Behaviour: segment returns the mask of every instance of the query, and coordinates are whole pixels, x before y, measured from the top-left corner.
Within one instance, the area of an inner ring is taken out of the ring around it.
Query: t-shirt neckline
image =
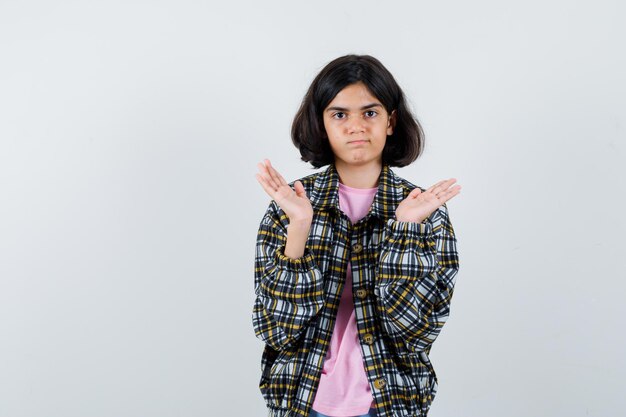
[[[340,182],[339,183],[339,189],[350,192],[362,194],[370,194],[375,192],[378,188],[379,187],[367,188],[356,188],[348,186]]]

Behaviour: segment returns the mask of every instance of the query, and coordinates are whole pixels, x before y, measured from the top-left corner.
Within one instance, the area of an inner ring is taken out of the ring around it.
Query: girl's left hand
[[[456,195],[460,193],[461,186],[457,185],[451,188],[449,187],[457,181],[454,177],[449,179],[440,181],[429,188],[423,193],[420,188],[415,188],[396,208],[396,221],[415,222],[420,223],[439,207]]]

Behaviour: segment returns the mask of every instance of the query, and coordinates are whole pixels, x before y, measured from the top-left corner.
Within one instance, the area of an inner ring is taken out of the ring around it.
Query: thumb
[[[422,192],[420,188],[415,188],[409,193],[408,197],[413,198],[417,197],[421,192]]]
[[[300,197],[305,196],[306,198],[306,195],[303,184],[298,180],[294,183],[295,193]]]

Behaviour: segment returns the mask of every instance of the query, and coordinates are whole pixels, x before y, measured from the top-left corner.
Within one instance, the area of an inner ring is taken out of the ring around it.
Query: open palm
[[[426,190],[422,192],[420,188],[416,188],[410,192],[408,196],[400,203],[396,209],[396,220],[400,221],[415,222],[421,222],[439,207],[456,195],[460,193],[461,185],[451,186],[456,180],[454,177],[449,179],[440,181]]]
[[[289,218],[290,222],[311,222],[313,217],[313,211],[311,203],[307,196],[303,184],[299,181],[295,181],[294,186],[295,190],[291,188],[281,175],[274,168],[267,158],[264,161],[257,164],[259,168],[260,172],[255,175],[258,181],[271,198],[276,202]]]

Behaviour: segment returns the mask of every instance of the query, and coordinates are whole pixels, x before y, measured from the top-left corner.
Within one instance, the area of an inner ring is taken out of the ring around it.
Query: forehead
[[[366,104],[371,104],[373,103],[380,104],[380,102],[367,88],[362,82],[352,84],[345,87],[331,100],[327,107],[334,106],[349,107],[360,108],[361,105]]]

